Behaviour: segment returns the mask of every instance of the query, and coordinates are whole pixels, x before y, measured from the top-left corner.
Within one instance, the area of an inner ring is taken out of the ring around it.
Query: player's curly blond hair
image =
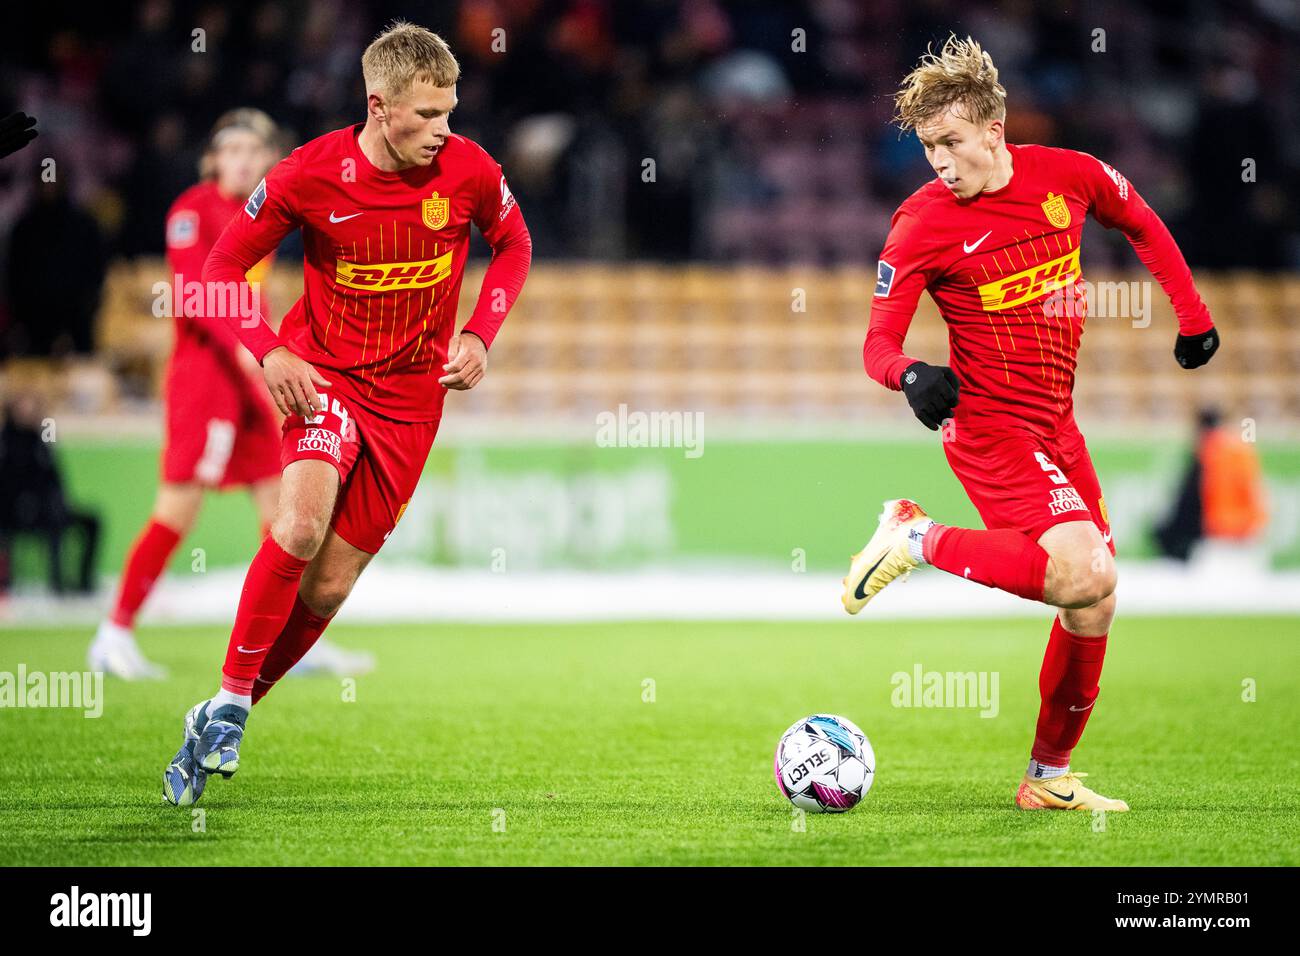
[[[367,93],[379,92],[396,99],[408,91],[417,78],[423,79],[440,88],[452,87],[459,80],[460,67],[446,42],[439,36],[423,27],[401,20],[395,20],[373,40],[362,55],[362,69]]]
[[[971,37],[961,40],[951,33],[939,53],[935,55],[930,48],[904,80],[894,99],[896,112],[893,121],[904,130],[916,129],[944,113],[951,106],[958,105],[958,115],[979,125],[1006,116],[1006,91],[998,81],[998,71],[989,54]]]

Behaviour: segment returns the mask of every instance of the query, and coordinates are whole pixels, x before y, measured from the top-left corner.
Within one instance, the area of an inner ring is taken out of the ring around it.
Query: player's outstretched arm
[[[483,152],[483,165],[479,182],[479,200],[474,213],[474,223],[492,250],[492,257],[485,272],[473,313],[449,348],[449,360],[443,369],[449,373],[439,380],[447,387],[462,390],[474,387],[486,369],[486,354],[522,289],[531,265],[532,247],[531,237],[519,207],[508,187],[500,167]]]
[[[218,319],[209,322],[206,311],[208,297],[187,297],[184,292],[191,282],[201,283],[204,266],[212,244],[211,240],[204,242],[203,228],[204,224],[200,210],[181,199],[174,203],[167,216],[165,230],[166,257],[170,273],[176,284],[176,307],[181,320],[192,324],[233,354],[243,354],[238,336],[228,324]]]
[[[1094,217],[1108,228],[1120,228],[1141,260],[1169,297],[1180,326],[1173,354],[1181,367],[1191,369],[1205,365],[1219,348],[1219,336],[1208,309],[1196,289],[1190,269],[1166,225],[1120,173],[1088,154],[1079,153],[1080,166]]]
[[[902,390],[918,420],[932,430],[937,430],[952,413],[958,403],[959,383],[954,372],[946,366],[932,366],[905,353],[904,342],[921,296],[935,270],[935,243],[914,212],[902,206],[894,215],[889,233],[877,264],[876,284],[873,293],[869,325],[863,349],[864,368],[870,377],[891,390]]]
[[[460,333],[454,336],[449,345],[447,362],[439,382],[449,389],[468,390],[476,386],[486,373],[488,348],[518,296],[526,279],[531,263],[531,237],[517,208],[508,216],[506,228],[485,234],[494,253],[486,270],[474,312]]]
[[[213,323],[223,322],[260,363],[268,352],[282,344],[265,319],[259,307],[259,297],[245,278],[249,269],[277,247],[281,239],[294,227],[291,223],[268,228],[269,223],[258,224],[247,218],[245,212],[239,212],[227,226],[207,256],[202,269],[202,280],[208,301],[222,303],[220,314],[206,317]]]
[[[221,299],[233,306],[222,311],[226,323],[261,366],[268,391],[281,413],[314,417],[322,411],[317,389],[332,385],[314,367],[288,350],[268,324],[257,305],[258,297],[250,294],[246,277],[247,271],[277,247],[283,238],[304,221],[297,208],[299,162],[295,153],[278,163],[250,196],[242,211],[236,214],[212,248],[203,266],[204,289],[223,288],[234,292]]]

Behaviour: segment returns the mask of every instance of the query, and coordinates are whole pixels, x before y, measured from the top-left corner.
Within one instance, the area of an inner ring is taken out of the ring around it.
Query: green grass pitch
[[[105,683],[105,713],[99,720],[58,709],[0,709],[0,864],[134,865],[379,864],[877,864],[1244,865],[1300,863],[1300,800],[1295,785],[1300,753],[1300,618],[1119,619],[1111,639],[1101,698],[1074,763],[1101,792],[1127,799],[1134,810],[1097,822],[1087,813],[1020,813],[1010,801],[1025,764],[1037,708],[1036,678],[1049,625],[1044,621],[596,624],[564,626],[338,625],[331,635],[342,644],[375,650],[380,669],[357,682],[354,702],[331,677],[289,678],[254,712],[237,777],[209,783],[202,815],[160,804],[160,770],[178,745],[184,709],[214,690],[225,641],[222,628],[143,628],[144,649],[172,669],[171,681],[152,684]],[[842,713],[864,727],[879,760],[874,787],[862,805],[846,815],[807,816],[804,829],[772,781],[772,752],[778,736],[795,718],[817,711]],[[975,709],[893,707],[890,677],[920,663],[925,670],[998,672],[999,715],[983,719]],[[0,631],[0,672],[80,670],[88,633],[82,630]],[[1242,700],[1246,680],[1255,681],[1255,701]]]

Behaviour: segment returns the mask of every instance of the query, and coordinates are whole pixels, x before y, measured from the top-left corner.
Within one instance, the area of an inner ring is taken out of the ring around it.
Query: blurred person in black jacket
[[[69,532],[79,532],[81,546],[75,590],[81,594],[93,591],[100,522],[96,515],[73,507],[66,498],[57,464],[45,435],[38,402],[33,395],[20,395],[9,404],[0,433],[0,593],[8,590],[10,582],[10,551],[13,538],[20,534],[37,535],[45,540],[49,553],[48,576],[50,589],[57,594],[65,593],[63,570],[64,541]]]
[[[67,163],[56,164],[56,180],[39,184],[34,202],[16,222],[10,238],[7,271],[12,320],[8,332],[7,351],[13,354],[39,356],[88,353],[93,350],[93,331],[106,271],[107,253],[100,228],[93,216],[73,201],[67,185]]]

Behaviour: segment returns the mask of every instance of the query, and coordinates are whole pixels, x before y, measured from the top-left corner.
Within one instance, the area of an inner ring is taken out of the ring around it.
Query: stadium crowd
[[[142,0],[124,17],[120,5],[82,6],[57,2],[16,8],[1,43],[0,110],[24,109],[40,118],[37,145],[0,162],[0,348],[6,354],[89,349],[86,321],[106,260],[162,253],[164,212],[193,180],[204,137],[219,113],[239,105],[260,106],[283,124],[285,148],[362,118],[359,52],[386,21],[403,16],[446,35],[464,68],[453,128],[479,140],[503,163],[524,206],[539,258],[645,259],[872,265],[896,205],[930,175],[916,143],[889,126],[892,89],[928,43],[953,32],[973,34],[992,52],[1009,93],[1008,138],[1089,150],[1125,172],[1171,225],[1194,267],[1281,270],[1300,265],[1300,219],[1284,185],[1297,171],[1300,16],[1294,3],[1096,0],[1082,17],[1051,4],[957,0],[464,0],[436,5],[368,0],[301,0],[222,3]],[[44,330],[27,293],[34,269],[43,285],[65,290],[67,330]],[[1129,262],[1127,242],[1091,243],[1090,264]],[[42,188],[40,163],[56,162],[59,187]],[[1247,160],[1256,181],[1242,181]]]

